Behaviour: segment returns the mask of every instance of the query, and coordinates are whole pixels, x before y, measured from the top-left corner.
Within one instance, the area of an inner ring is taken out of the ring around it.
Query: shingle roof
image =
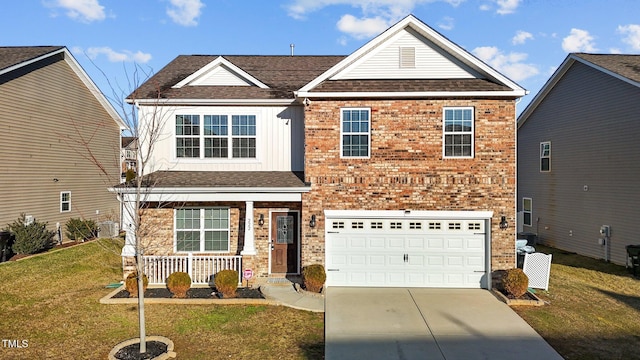
[[[158,171],[145,176],[143,183],[148,184],[149,187],[160,188],[214,188],[218,187],[253,188],[285,188],[304,187],[309,186],[303,182],[303,175],[301,172],[257,171]]]
[[[426,92],[455,91],[459,92],[466,91],[510,91],[509,87],[492,82],[486,79],[396,79],[392,80],[329,80],[322,83],[310,92]]]
[[[250,86],[185,86],[175,89],[171,87],[202,68],[219,57],[210,55],[180,55],[159,71],[135,91],[129,98],[146,99],[156,99],[160,88],[162,98],[177,99],[293,99],[293,91],[297,90],[346,57],[344,56],[222,56],[228,61],[267,85],[270,89],[262,89]]]
[[[26,46],[24,47],[0,47],[0,71],[7,68],[38,57],[63,48],[63,46]]]
[[[636,82],[640,82],[640,55],[607,54],[595,54],[577,53],[574,55],[585,60]]]

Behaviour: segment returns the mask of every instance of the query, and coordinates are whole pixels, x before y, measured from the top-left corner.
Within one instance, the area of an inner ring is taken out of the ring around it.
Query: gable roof
[[[565,74],[576,62],[580,63],[632,85],[640,88],[640,55],[607,54],[570,53],[563,62],[532,100],[518,118],[517,123],[519,129],[539,105],[562,78]]]
[[[300,97],[432,97],[455,96],[489,96],[520,97],[526,95],[526,90],[413,16],[409,15],[300,89],[296,94]],[[391,54],[399,54],[408,38],[413,39],[413,44],[419,44],[429,52],[423,56],[428,58],[417,71],[398,72],[390,76],[372,66],[366,73],[354,76],[355,69],[362,66],[376,56],[387,57]],[[396,44],[392,51],[382,55],[383,50],[391,44]],[[430,68],[435,61],[438,67]],[[437,74],[444,69],[445,75]]]
[[[87,88],[96,98],[118,125],[125,130],[127,126],[119,114],[93,81],[89,77],[65,46],[27,46],[25,47],[0,47],[0,75],[7,74],[20,69],[37,62],[57,56],[61,56]]]
[[[180,55],[155,74],[126,98],[131,102],[155,102],[159,98],[166,103],[210,103],[218,101],[227,103],[232,102],[242,103],[255,101],[259,102],[292,103],[295,99],[293,92],[301,87],[344,58],[346,56],[261,56],[241,55],[237,56],[197,55]],[[225,65],[242,71],[238,75],[246,74],[245,78],[263,84],[265,87],[255,86],[243,86],[223,85],[217,86],[205,85],[191,86],[184,84],[196,79],[207,72],[212,67]]]

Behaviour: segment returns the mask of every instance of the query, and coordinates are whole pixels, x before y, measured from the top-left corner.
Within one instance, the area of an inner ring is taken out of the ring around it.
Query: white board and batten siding
[[[488,279],[490,272],[490,212],[413,211],[407,214],[397,211],[326,211],[325,233],[327,286],[388,287],[489,288]]]
[[[298,106],[177,106],[163,108],[163,134],[157,142],[154,148],[153,159],[149,162],[155,167],[151,171],[160,170],[185,171],[302,171],[304,167],[304,121],[303,108]],[[175,119],[176,115],[199,115],[202,123],[204,115],[221,115],[219,114],[236,115],[256,115],[256,158],[246,159],[198,159],[176,158]],[[141,106],[140,121],[145,118],[145,111],[153,111],[153,107],[147,107]]]
[[[404,29],[397,34],[389,41],[382,46],[376,48],[353,63],[350,68],[331,78],[333,80],[360,79],[446,79],[477,78],[482,76],[444,51],[437,48],[423,37],[411,29]],[[402,49],[415,49],[415,66],[400,66]]]

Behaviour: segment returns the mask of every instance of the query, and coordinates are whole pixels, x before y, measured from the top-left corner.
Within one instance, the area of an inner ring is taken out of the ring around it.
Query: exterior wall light
[[[264,224],[264,216],[265,215],[261,214],[259,216],[258,224],[259,226],[263,226]]]
[[[499,224],[500,229],[502,229],[503,230],[508,228],[508,223],[506,219],[506,216],[501,216],[501,220]]]
[[[316,215],[312,215],[310,220],[309,225],[311,228],[315,228],[316,224]]]

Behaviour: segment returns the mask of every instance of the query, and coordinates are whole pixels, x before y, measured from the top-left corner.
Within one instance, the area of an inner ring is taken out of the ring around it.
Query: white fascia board
[[[227,67],[241,76],[246,80],[263,89],[268,89],[268,86],[222,57],[220,56],[214,60],[197,71],[187,77],[172,87],[173,88],[180,88],[188,84],[194,80],[210,71],[212,69],[218,66],[223,65]]]
[[[301,98],[417,98],[440,97],[522,97],[527,93],[523,90],[515,90],[510,91],[456,92],[451,92],[447,91],[439,92],[297,92],[296,95]]]
[[[489,219],[493,217],[493,211],[453,211],[419,210],[408,210],[324,210],[325,217],[328,219],[394,219],[402,218],[413,219],[443,219],[464,220]]]
[[[370,52],[376,47],[393,37],[396,33],[408,26],[412,28],[426,38],[478,72],[485,74],[489,77],[511,88],[516,93],[525,95],[527,91],[471,54],[422,22],[411,14],[388,29],[322,74],[300,89],[298,93],[305,93],[311,90],[317,86],[322,82],[346,70],[355,62],[362,57]]]
[[[276,106],[280,105],[285,106],[297,104],[297,99],[160,99],[162,100],[154,99],[134,99],[136,100],[127,99],[127,103],[135,103],[139,105],[157,105],[161,106],[168,105],[226,105],[230,106],[243,105],[257,105]]]

